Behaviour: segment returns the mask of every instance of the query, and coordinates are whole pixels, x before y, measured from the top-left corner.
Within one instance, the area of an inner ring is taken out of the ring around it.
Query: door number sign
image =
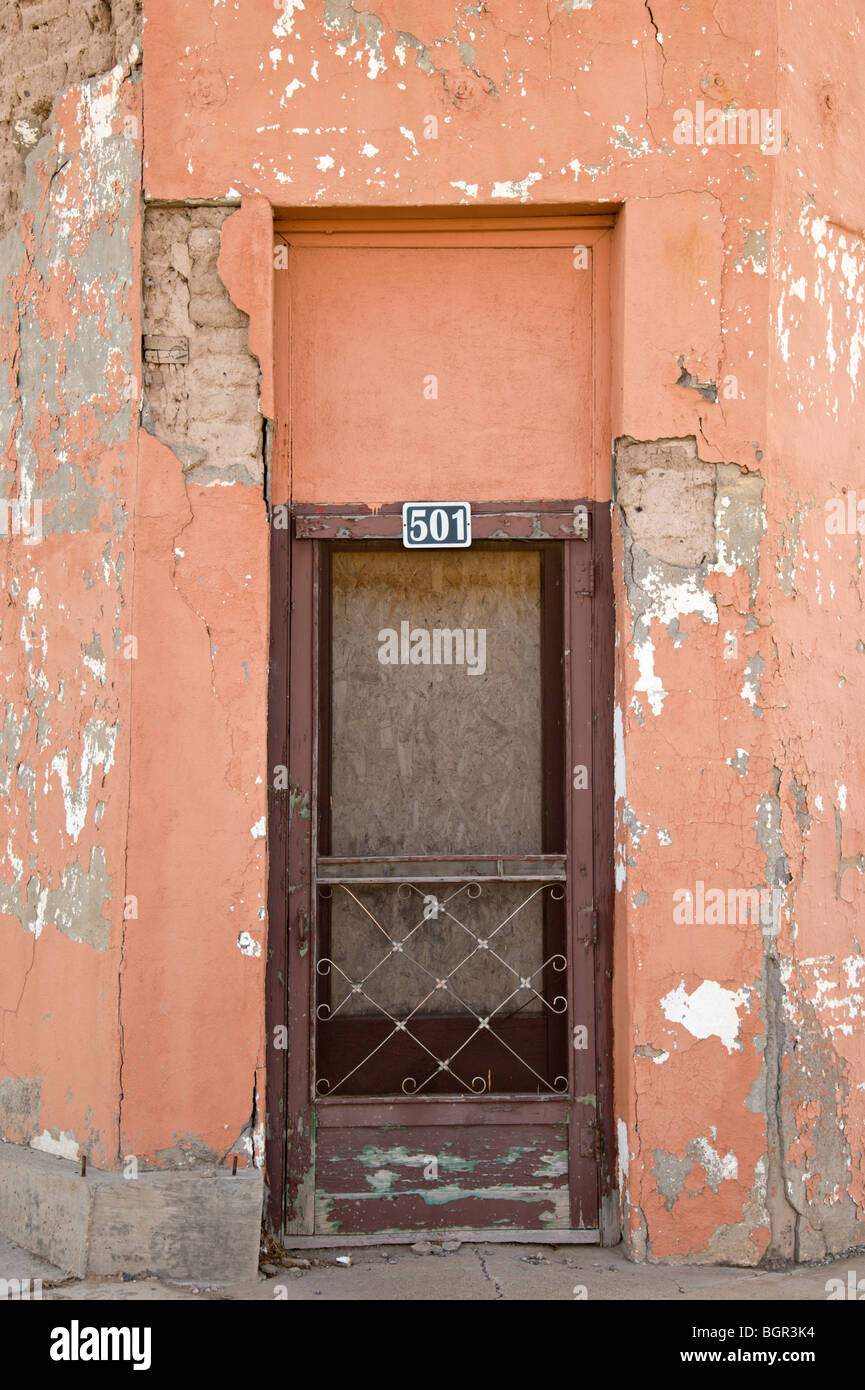
[[[471,546],[471,508],[468,502],[425,502],[421,503],[404,503],[402,510],[402,535],[404,548],[463,548]]]

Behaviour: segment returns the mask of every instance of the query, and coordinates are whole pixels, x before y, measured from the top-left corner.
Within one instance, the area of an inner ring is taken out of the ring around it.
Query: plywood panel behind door
[[[336,552],[332,558],[332,664],[331,855],[540,853],[543,849],[541,794],[540,552],[500,550],[431,552]],[[383,632],[400,634],[404,621],[410,631],[436,631],[483,632],[483,664],[382,664]]]

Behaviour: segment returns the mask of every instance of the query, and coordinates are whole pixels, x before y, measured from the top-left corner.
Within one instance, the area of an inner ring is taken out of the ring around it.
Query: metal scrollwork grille
[[[323,939],[327,948],[316,961],[320,997],[316,1009],[318,1053],[331,1075],[318,1074],[315,1087],[318,1097],[354,1093],[359,1075],[386,1060],[387,1053],[411,1045],[412,1073],[392,1075],[404,1095],[421,1095],[431,1087],[480,1096],[495,1089],[492,1077],[494,1058],[505,1058],[510,1090],[560,1094],[569,1088],[561,1049],[521,1045],[521,1039],[548,1037],[551,1019],[567,1012],[567,959],[563,952],[549,948],[550,936],[539,924],[564,901],[564,885],[546,882],[518,892],[513,906],[514,884],[470,881],[455,885],[418,881],[369,886],[336,882],[319,884],[319,894],[330,926]],[[345,1024],[342,1048],[326,1045],[340,1023]]]

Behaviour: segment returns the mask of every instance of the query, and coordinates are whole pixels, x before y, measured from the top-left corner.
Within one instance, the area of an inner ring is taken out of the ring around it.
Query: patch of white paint
[[[494,182],[491,197],[496,198],[526,200],[532,185],[541,180],[542,176],[541,172],[530,172],[521,180]]]
[[[251,828],[250,832],[253,839],[264,839],[266,834],[266,819],[263,815]]]
[[[621,707],[617,702],[614,709],[614,792],[616,801],[627,799],[627,786],[623,724],[623,716]]]
[[[706,1138],[701,1136],[697,1138],[688,1146],[705,1169],[709,1186],[717,1189],[721,1181],[737,1179],[738,1174],[738,1163],[735,1153],[731,1150],[723,1156],[714,1148]]]
[[[31,1138],[29,1146],[33,1149],[65,1159],[77,1160],[79,1156],[79,1144],[72,1134],[61,1131],[56,1138],[47,1128],[41,1135]]]
[[[625,752],[623,729],[623,717],[621,708],[617,703],[614,708],[614,786],[615,802],[618,808],[620,802],[622,809],[621,813],[623,817],[628,807]],[[621,892],[627,880],[627,854],[626,843],[617,839],[615,850],[615,883],[617,892]]]
[[[718,622],[717,604],[714,597],[700,586],[695,575],[689,575],[681,581],[671,581],[660,568],[650,568],[641,581],[641,587],[648,596],[649,604],[640,615],[639,624],[644,634],[634,640],[634,653],[641,674],[634,685],[634,690],[646,693],[652,712],[660,716],[667,693],[660,678],[654,671],[654,645],[651,638],[651,623],[654,618],[666,626],[675,618],[694,612],[710,623]]]
[[[243,955],[251,957],[260,957],[262,952],[261,944],[253,939],[249,932],[244,930],[239,935],[237,939],[237,945]]]
[[[738,1040],[740,1022],[737,1011],[750,1001],[750,992],[745,988],[734,991],[725,988],[715,981],[705,980],[689,997],[683,981],[659,1002],[669,1022],[682,1024],[692,1036],[701,1040],[714,1036],[719,1038],[729,1053],[743,1046]]]
[[[742,688],[740,692],[740,698],[747,701],[752,708],[756,706],[756,702],[759,691],[759,684],[760,678],[758,673],[746,670]]]
[[[271,30],[276,38],[288,37],[292,33],[294,25],[294,16],[296,11],[301,11],[305,9],[304,0],[280,0],[283,13]]]
[[[28,151],[38,143],[40,137],[38,125],[34,122],[33,118],[26,117],[13,120],[13,127],[18,138],[18,143],[26,147]]]
[[[629,1163],[628,1132],[626,1122],[620,1118],[617,1120],[618,1156],[618,1181],[619,1189],[623,1202],[629,1201]]]
[[[840,959],[830,955],[800,959],[796,962],[786,961],[782,966],[782,980],[785,987],[785,1006],[788,1017],[793,1020],[795,1012],[792,1003],[786,1003],[790,995],[789,986],[794,977],[799,985],[805,984],[807,996],[819,1013],[822,1028],[831,1036],[837,1033],[846,1036],[861,1032],[861,1020],[865,1003],[862,991],[865,984],[865,956],[857,954]]]
[[[123,68],[114,68],[105,79],[100,79],[81,87],[81,102],[85,117],[82,146],[111,139],[114,133],[114,121],[118,114],[118,101],[120,84],[122,77]],[[101,84],[106,85],[106,90],[98,90]]]
[[[75,786],[71,786],[68,767],[69,759],[68,751],[64,750],[53,758],[51,768],[59,776],[65,809],[67,833],[77,842],[86,820],[88,802],[94,767],[100,764],[103,768],[103,779],[113,764],[114,749],[117,731],[117,724],[110,726],[102,721],[90,720],[85,727],[78,775]]]
[[[83,663],[91,672],[100,684],[104,686],[106,679],[106,665],[104,656],[98,657],[93,657],[84,652],[83,659]]]

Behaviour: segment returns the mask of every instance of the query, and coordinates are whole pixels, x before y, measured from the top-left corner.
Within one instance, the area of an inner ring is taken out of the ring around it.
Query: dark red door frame
[[[312,998],[310,956],[312,950],[315,756],[317,641],[317,545],[319,539],[394,539],[401,535],[401,509],[394,503],[375,513],[364,507],[296,507],[291,530],[275,515],[271,531],[272,629],[269,686],[269,924],[266,996],[267,1063],[265,1166],[268,1197],[266,1225],[276,1236],[312,1232],[314,1112],[307,1085]],[[583,901],[582,874],[593,883],[593,909],[580,914],[574,943],[594,958],[594,975],[571,968],[569,1014],[572,1026],[584,1022],[594,1040],[593,1082],[597,1101],[597,1131],[573,1120],[569,1146],[570,1162],[597,1165],[600,1238],[606,1245],[619,1239],[612,1101],[612,1001],[613,815],[612,730],[614,629],[609,504],[586,502],[590,520],[588,545],[565,546],[566,644],[572,656],[566,664],[568,774],[566,812],[569,851],[578,843],[592,846],[591,868],[570,851],[569,903]],[[473,503],[473,535],[493,539],[561,540],[576,537],[574,503]],[[577,747],[571,737],[570,703],[592,701],[591,747]],[[580,600],[591,597],[590,661],[581,660],[586,645]],[[582,763],[591,770],[589,795],[574,787],[573,768]],[[291,1113],[288,1100],[303,1094],[308,1098]],[[292,683],[292,719],[289,725],[289,679]]]

